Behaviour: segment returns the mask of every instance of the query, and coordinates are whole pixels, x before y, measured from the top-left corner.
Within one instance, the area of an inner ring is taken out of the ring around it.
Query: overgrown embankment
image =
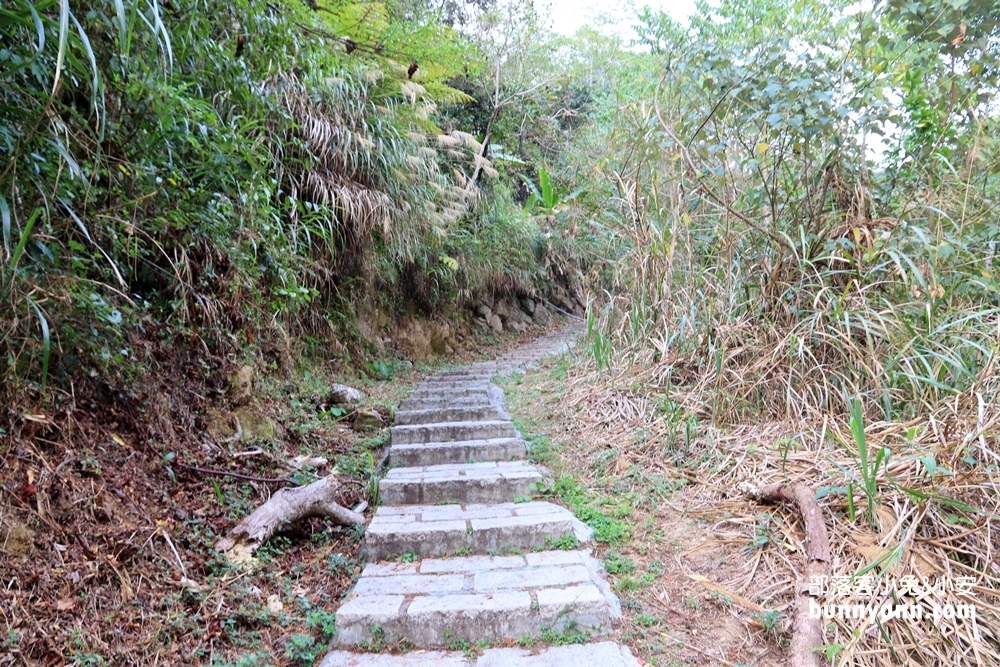
[[[450,84],[460,73],[467,87],[492,64],[481,37],[454,29],[454,21],[428,5],[281,2],[86,3],[79,5],[18,0],[6,11],[3,29],[9,47],[0,56],[0,124],[3,309],[0,313],[0,375],[4,397],[28,411],[43,412],[97,386],[113,393],[143,394],[142,381],[174,362],[167,351],[182,348],[202,353],[208,364],[256,353],[287,358],[295,345],[332,346],[337,357],[363,362],[383,353],[387,319],[450,317],[486,294],[545,296],[566,264],[554,256],[534,217],[513,202],[511,191],[517,171],[501,175],[486,156],[487,148],[451,109],[475,100]]]
[[[745,493],[746,484],[799,483],[812,487],[831,536],[831,578],[815,582],[817,605],[861,605],[865,614],[850,611],[824,621],[820,653],[836,664],[879,664],[904,651],[920,664],[971,664],[997,650],[997,591],[992,531],[1000,509],[990,471],[954,475],[941,471],[913,437],[917,430],[882,423],[865,427],[860,417],[845,425],[831,419],[825,433],[808,422],[766,421],[734,425],[713,423],[670,402],[668,394],[644,382],[596,371],[590,351],[555,363],[504,384],[508,405],[522,417],[518,427],[531,441],[532,456],[557,473],[553,494],[596,530],[597,548],[625,609],[624,638],[650,665],[708,661],[720,664],[785,664],[806,540],[800,516],[791,508],[759,503]],[[906,604],[923,604],[926,617],[879,617],[879,610]],[[976,608],[976,618],[933,616],[934,608]],[[960,451],[962,434],[941,432],[951,451]]]

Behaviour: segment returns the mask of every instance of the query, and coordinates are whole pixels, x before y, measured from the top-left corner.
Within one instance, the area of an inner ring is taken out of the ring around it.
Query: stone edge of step
[[[615,621],[622,617],[621,604],[605,577],[606,573],[602,563],[594,557],[592,548],[580,548],[568,551],[558,551],[546,550],[529,553],[537,563],[509,568],[516,570],[530,570],[540,567],[550,567],[554,564],[550,559],[555,557],[557,563],[561,561],[568,566],[574,563],[565,563],[564,559],[570,554],[578,555],[579,561],[588,571],[590,583],[594,585],[608,604],[610,618]],[[457,563],[464,561],[468,563],[467,568],[448,571],[465,574],[482,571],[481,563],[488,557],[491,561],[495,558],[503,559],[508,557],[500,556],[491,556],[473,555],[468,556],[434,557],[421,559],[416,567],[422,567],[426,562]],[[411,574],[393,573],[386,569],[385,564],[369,563],[364,569],[386,570],[385,574],[372,573],[366,576],[375,577],[412,576]],[[357,582],[345,596],[345,600],[364,596],[356,596],[354,592]],[[417,576],[436,577],[440,572],[417,573]],[[363,570],[361,578],[366,577]],[[535,588],[533,585],[526,588]]]
[[[488,461],[465,463],[443,464],[433,464],[418,466],[395,467],[388,470],[382,480],[397,483],[403,481],[401,477],[415,476],[419,473],[432,473],[453,472],[456,474],[443,479],[453,479],[468,476],[459,474],[462,469],[486,470],[493,466],[500,476],[505,472],[512,473],[532,472],[537,473],[547,481],[551,481],[553,477],[551,472],[543,466],[524,459],[511,461]],[[436,444],[455,445],[465,442],[477,442],[475,441],[457,441],[442,443],[413,443],[419,446],[427,446],[427,444]],[[416,481],[407,478],[405,481]]]
[[[592,528],[577,518],[570,509],[558,504],[547,501],[536,501],[526,503],[498,503],[493,506],[500,510],[510,509],[515,510],[519,507],[531,507],[537,510],[521,517],[525,517],[563,513],[573,527],[573,533],[580,545],[586,545],[594,540],[594,532]],[[378,524],[380,528],[383,523],[391,524],[393,520],[386,518],[395,514],[386,512],[380,518],[379,513],[388,506],[377,508],[375,514],[368,524],[369,530]],[[451,505],[410,505],[408,506],[395,506],[410,510],[401,514],[414,514],[421,513],[424,509],[433,510],[446,507]],[[433,532],[434,524],[438,522],[445,523],[457,520],[467,520],[462,516],[421,522],[427,524],[427,532]],[[470,504],[462,508],[471,511],[482,511],[491,505]],[[493,518],[487,515],[474,518]],[[542,510],[551,507],[551,512]]]
[[[553,647],[540,650],[508,647],[487,649],[471,663],[466,653],[457,651],[424,651],[399,655],[360,653],[343,650],[335,650],[326,655],[318,667],[466,667],[471,664],[487,667],[576,667],[589,664],[604,667],[639,667],[639,663],[628,647],[611,641]]]
[[[394,445],[389,449],[388,470],[400,467],[413,467],[417,460],[423,458],[427,459],[436,458],[439,464],[456,464],[464,462],[495,462],[511,460],[524,460],[528,453],[528,442],[519,437],[467,440],[447,442],[398,445]]]

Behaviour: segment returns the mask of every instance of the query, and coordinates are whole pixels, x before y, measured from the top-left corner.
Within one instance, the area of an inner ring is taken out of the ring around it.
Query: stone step
[[[422,385],[437,386],[436,385],[446,386],[450,384],[477,384],[490,383],[492,378],[495,373],[495,366],[488,371],[483,371],[459,375],[436,375],[426,378],[419,383]]]
[[[454,396],[410,397],[402,401],[397,410],[404,411],[458,407],[479,407],[496,406],[491,397],[487,395],[477,395],[473,396]]]
[[[394,445],[389,450],[389,464],[391,468],[402,467],[431,466],[446,464],[510,461],[524,459],[527,454],[527,443],[519,438],[499,438],[495,439],[418,444]]]
[[[415,388],[409,395],[409,397],[416,398],[460,397],[477,396],[489,396],[490,394],[492,385],[483,382],[483,384],[471,385],[455,388]]]
[[[602,642],[552,647],[540,650],[519,648],[489,648],[470,663],[466,653],[455,651],[428,651],[414,652],[397,655],[387,654],[362,654],[339,650],[328,653],[318,667],[468,667],[471,663],[479,667],[639,667],[639,663],[627,647],[611,642]]]
[[[485,385],[490,384],[490,375],[470,375],[462,377],[453,376],[451,377],[443,377],[433,376],[424,380],[417,385],[418,387],[439,388],[459,387],[470,385]]]
[[[494,385],[490,383],[478,382],[423,382],[415,386],[411,393],[424,394],[433,394],[442,395],[453,394],[464,395],[482,393],[489,393],[491,389]]]
[[[496,503],[509,502],[518,496],[530,495],[540,487],[548,484],[548,478],[543,468],[521,461],[508,462],[468,463],[398,468],[392,468],[380,482],[379,491],[381,502],[386,505],[417,505],[450,502],[463,504],[472,503]]]
[[[621,616],[620,606],[601,576],[601,565],[584,551],[548,551],[517,556],[473,557],[424,560],[418,563],[368,564],[347,600],[336,613],[337,642],[343,646],[356,645],[376,639],[390,646],[401,643],[418,648],[436,647],[462,640],[496,642],[539,636],[545,627],[558,633],[572,627],[595,635],[610,631],[612,620]]]
[[[423,444],[433,442],[440,442],[517,437],[518,433],[512,422],[505,420],[450,422],[427,424],[401,425],[390,427],[390,444]]]
[[[562,538],[573,535],[580,543],[592,539],[592,531],[565,508],[548,502],[527,502],[489,505],[473,504],[385,506],[379,508],[366,530],[364,541],[369,560],[384,560],[393,556],[414,553],[421,558],[469,553],[524,551],[545,547]]]
[[[489,387],[491,384],[489,377],[469,376],[464,378],[442,378],[432,377],[424,380],[417,384],[416,388],[442,389],[476,387]]]
[[[488,377],[490,373],[495,366],[495,362],[490,362],[483,364],[466,366],[465,368],[449,371],[441,371],[432,376],[433,378],[452,379],[460,379],[467,378],[471,376],[483,376]]]
[[[488,421],[501,419],[501,410],[495,405],[484,406],[437,408],[419,410],[399,411],[395,412],[395,425],[431,424],[436,423],[451,422]]]

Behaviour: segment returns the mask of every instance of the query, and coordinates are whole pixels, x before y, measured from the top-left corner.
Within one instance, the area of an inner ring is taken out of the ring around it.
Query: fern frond
[[[475,98],[457,89],[440,82],[426,82],[423,84],[429,98],[440,104],[467,104],[476,102]]]

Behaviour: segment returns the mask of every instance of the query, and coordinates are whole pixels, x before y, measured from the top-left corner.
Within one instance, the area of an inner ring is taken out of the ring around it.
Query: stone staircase
[[[621,614],[619,603],[602,576],[603,568],[583,546],[566,551],[559,547],[589,542],[593,532],[562,506],[531,500],[532,494],[547,487],[551,479],[545,469],[526,461],[529,446],[518,434],[503,407],[501,389],[489,383],[491,376],[528,368],[544,356],[565,351],[581,330],[573,325],[543,337],[492,362],[477,363],[460,370],[442,372],[418,386],[400,406],[391,433],[388,474],[379,482],[381,504],[366,531],[364,544],[370,562],[336,616],[338,650],[328,653],[320,667],[455,667],[473,662],[479,667],[639,666],[628,650],[609,640],[543,649],[490,647],[476,657],[467,652],[439,650],[449,646],[507,646],[554,632],[581,631],[597,638],[606,637]],[[411,649],[399,654],[364,652],[385,647]]]

